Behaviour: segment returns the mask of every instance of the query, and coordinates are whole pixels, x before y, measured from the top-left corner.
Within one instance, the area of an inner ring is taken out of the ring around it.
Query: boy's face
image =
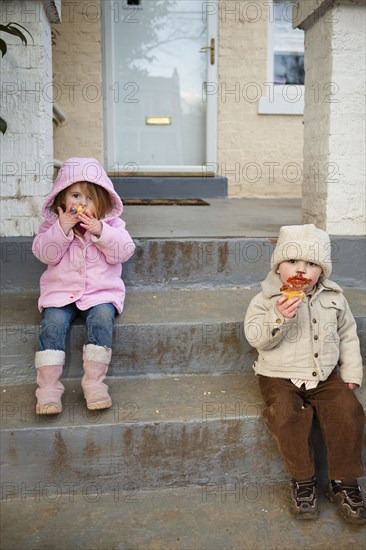
[[[322,268],[316,264],[311,262],[307,262],[302,260],[288,260],[281,263],[278,268],[277,273],[279,273],[283,283],[287,283],[288,278],[296,275],[299,273],[303,277],[307,279],[311,279],[311,283],[303,287],[304,291],[310,290],[317,282],[322,273]]]

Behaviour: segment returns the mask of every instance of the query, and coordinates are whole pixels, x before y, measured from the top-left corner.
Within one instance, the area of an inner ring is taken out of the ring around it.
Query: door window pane
[[[202,85],[206,78],[207,54],[199,53],[207,40],[207,26],[202,15],[203,1],[197,0],[122,0],[124,16],[113,26],[113,82],[107,84],[119,83],[119,87],[127,90],[123,100],[113,104],[115,156],[111,163],[136,162],[139,166],[200,165],[205,164],[206,140],[206,105],[202,100]],[[162,120],[171,122],[162,125]],[[135,4],[136,9],[131,11]]]

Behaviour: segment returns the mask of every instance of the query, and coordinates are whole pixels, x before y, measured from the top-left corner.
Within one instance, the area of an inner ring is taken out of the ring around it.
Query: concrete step
[[[256,353],[244,338],[243,321],[249,302],[260,289],[256,288],[217,288],[211,289],[131,290],[127,292],[124,313],[116,318],[112,362],[109,372],[111,376],[155,374],[190,374],[224,372],[251,372]],[[30,383],[34,381],[34,354],[37,344],[41,316],[37,309],[38,294],[33,293],[20,294],[6,294],[2,296],[1,311],[1,376],[2,384]],[[64,372],[65,377],[81,377],[82,348],[85,336],[85,327],[81,320],[72,326],[67,349],[67,360]],[[365,340],[366,326],[365,293],[358,289],[345,289],[345,293],[356,319],[364,357],[366,357]]]
[[[306,522],[293,519],[289,513],[289,483],[244,483],[235,478],[228,478],[225,484],[208,486],[167,489],[161,488],[148,492],[129,485],[117,487],[111,493],[103,493],[97,485],[75,487],[54,497],[45,492],[25,495],[23,501],[9,497],[2,505],[2,550],[75,550],[221,550],[225,549],[246,550],[294,550],[298,548],[310,548],[314,550],[340,549],[365,550],[365,535],[364,526],[356,527],[347,525],[339,518],[334,504],[330,503],[324,496],[325,481],[319,483],[319,496],[320,518],[314,522]]]
[[[1,397],[3,415],[2,430],[2,482],[13,488],[24,482],[28,488],[39,482],[44,485],[53,483],[60,484],[98,481],[106,491],[112,490],[116,483],[137,485],[141,489],[209,483],[224,483],[227,475],[255,479],[286,479],[286,474],[276,449],[261,419],[262,402],[254,375],[198,375],[156,378],[142,377],[129,377],[110,380],[113,407],[105,411],[90,412],[86,409],[79,381],[65,380],[64,410],[60,415],[52,417],[35,416],[35,384],[3,387]]]
[[[63,412],[55,416],[36,416],[35,411],[35,384],[1,387],[2,426],[1,433],[1,476],[3,490],[16,492],[21,485],[32,491],[37,484],[52,493],[69,484],[91,484],[97,481],[105,491],[112,491],[116,484],[135,486],[144,489],[201,484],[221,484],[233,479],[253,483],[283,481],[288,477],[274,442],[265,426],[261,415],[263,404],[255,375],[241,374],[197,375],[154,377],[127,377],[108,380],[114,405],[110,410],[92,412],[86,409],[79,381],[66,379]],[[325,453],[317,428],[313,435],[319,475],[325,475]],[[366,405],[365,391],[357,390],[359,399]]]
[[[154,238],[143,237],[134,239],[137,248],[133,257],[123,267],[123,278],[127,286],[133,287],[174,288],[257,286],[264,280],[269,270],[271,255],[275,245],[275,237],[237,237],[233,238],[227,237],[205,238],[199,237],[173,238],[166,236]],[[11,292],[38,291],[40,276],[46,268],[32,254],[32,237],[10,238],[1,239],[2,267],[1,288],[3,292]],[[332,252],[333,268],[332,279],[345,287],[365,287],[365,264],[366,260],[365,241],[362,237],[334,237],[332,241]]]
[[[253,239],[266,237],[271,238],[277,237],[281,225],[294,225],[301,224],[301,198],[286,198],[258,199],[245,197],[247,198],[215,199],[205,200],[210,206],[195,206],[173,207],[161,206],[145,207],[129,205],[125,206],[123,216],[129,231],[134,239],[206,239],[249,238]]]

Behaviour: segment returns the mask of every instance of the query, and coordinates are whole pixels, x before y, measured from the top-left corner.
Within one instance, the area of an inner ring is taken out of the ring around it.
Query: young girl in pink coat
[[[62,165],[49,196],[43,206],[42,213],[45,219],[33,244],[33,254],[48,267],[40,279],[39,311],[43,311],[38,347],[35,357],[35,364],[37,372],[36,409],[37,414],[56,414],[62,411],[61,398],[65,388],[60,380],[65,360],[65,340],[71,324],[79,315],[85,320],[87,332],[86,344],[83,349],[83,362],[84,374],[81,382],[88,409],[102,409],[110,407],[112,403],[108,391],[108,387],[104,382],[112,352],[112,336],[115,314],[122,312],[125,293],[125,288],[121,278],[122,264],[132,256],[135,246],[120,216],[123,210],[123,205],[106,173],[97,160],[90,158],[71,158]]]

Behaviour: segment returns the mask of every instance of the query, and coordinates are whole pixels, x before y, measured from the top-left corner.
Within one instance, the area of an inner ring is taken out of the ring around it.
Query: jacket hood
[[[53,187],[42,208],[42,214],[45,219],[50,220],[58,216],[50,209],[56,196],[63,190],[72,184],[85,181],[99,185],[105,189],[110,195],[113,207],[111,212],[107,213],[105,220],[118,217],[123,213],[123,204],[120,198],[114,189],[113,184],[103,168],[97,160],[93,158],[79,158],[75,157],[67,160],[62,165],[54,182]]]
[[[280,230],[276,246],[273,252],[271,260],[271,269],[276,272],[280,264],[284,261],[291,259],[301,260],[315,263],[323,269],[319,279],[321,281],[329,278],[332,271],[332,264],[329,256],[329,252],[331,244],[328,233],[318,228],[313,224],[305,224],[303,225],[283,226]]]
[[[262,289],[263,293],[266,298],[271,298],[274,296],[280,296],[281,294],[280,288],[283,284],[280,275],[272,271],[271,271],[266,278],[261,284]],[[343,291],[341,287],[336,283],[328,279],[323,280],[318,282],[316,286],[319,288],[322,288],[326,290],[330,290],[342,293]]]

